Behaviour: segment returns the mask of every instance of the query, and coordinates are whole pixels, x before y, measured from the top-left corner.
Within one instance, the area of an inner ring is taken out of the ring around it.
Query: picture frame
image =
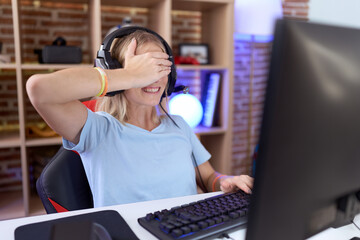
[[[190,57],[194,58],[202,65],[209,64],[209,48],[208,44],[198,43],[182,43],[180,44],[179,45],[179,55],[182,57]]]

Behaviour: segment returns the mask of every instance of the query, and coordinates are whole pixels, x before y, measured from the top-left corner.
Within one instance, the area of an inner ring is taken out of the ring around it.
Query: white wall
[[[276,19],[282,17],[282,11],[281,0],[235,0],[235,20],[235,25],[234,33],[245,34],[258,35],[267,36],[273,34],[274,23]]]
[[[310,21],[342,26],[360,28],[360,0],[310,0],[309,5],[309,19]]]

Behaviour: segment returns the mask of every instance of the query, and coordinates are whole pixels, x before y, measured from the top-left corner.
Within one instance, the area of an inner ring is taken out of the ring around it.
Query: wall
[[[311,0],[282,0],[283,12],[283,16],[287,18],[303,20],[308,20],[309,8],[309,1]],[[316,1],[318,0],[314,0]]]
[[[250,42],[247,40],[239,39],[235,39],[234,64],[234,108],[233,131],[233,164],[234,174],[249,174],[251,170],[251,157],[253,150],[258,138],[260,124],[261,120],[264,96],[265,92],[269,60],[270,56],[270,43]],[[251,86],[249,82],[251,67],[251,53],[254,59],[253,68],[254,76],[252,84],[252,91],[250,91]],[[252,109],[251,117],[250,119],[249,112],[250,108]]]
[[[318,22],[335,25],[350,27],[356,28],[360,28],[360,17],[359,13],[360,5],[360,1],[356,0],[342,0],[340,5],[338,0],[310,0],[309,5],[309,20],[311,21]]]
[[[271,54],[271,41],[254,40],[253,42],[247,38],[239,38],[235,37],[234,56],[234,104],[233,127],[233,151],[232,156],[233,164],[232,168],[234,174],[251,174],[252,170],[252,155],[258,140],[262,114],[270,56]],[[308,18],[309,5],[308,4],[309,0],[283,0],[282,3],[284,18],[307,20]],[[249,83],[251,66],[251,53],[253,54],[254,60],[253,68],[254,76],[252,87],[252,91],[250,91],[251,87]],[[251,109],[251,118],[248,110]],[[253,52],[251,49],[251,44],[253,44]],[[261,39],[261,36],[257,36],[257,39]]]

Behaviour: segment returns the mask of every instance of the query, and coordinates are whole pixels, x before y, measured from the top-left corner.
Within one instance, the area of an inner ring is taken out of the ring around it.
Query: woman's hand
[[[168,60],[169,56],[163,52],[149,52],[141,54],[136,55],[136,51],[137,43],[134,37],[129,45],[127,51],[125,55],[125,60],[124,69],[131,77],[132,84],[131,88],[137,88],[147,86],[157,81],[163,77],[168,75],[171,71],[172,62]]]
[[[220,187],[221,191],[226,192],[232,192],[238,190],[236,189],[240,189],[249,194],[253,193],[252,192],[253,184],[254,179],[251,177],[247,175],[242,175],[238,176],[227,176],[223,177],[220,181]]]

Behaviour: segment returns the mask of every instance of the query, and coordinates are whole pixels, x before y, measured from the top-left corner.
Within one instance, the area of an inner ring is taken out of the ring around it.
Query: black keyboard
[[[149,213],[144,217],[138,219],[139,224],[160,239],[167,240],[182,239],[180,240],[195,239],[203,239],[220,236],[222,233],[246,224],[248,208],[250,200],[250,195],[247,194],[240,190],[240,191],[233,193],[229,193],[223,194],[187,204],[171,208],[170,210],[166,209],[152,213]]]

